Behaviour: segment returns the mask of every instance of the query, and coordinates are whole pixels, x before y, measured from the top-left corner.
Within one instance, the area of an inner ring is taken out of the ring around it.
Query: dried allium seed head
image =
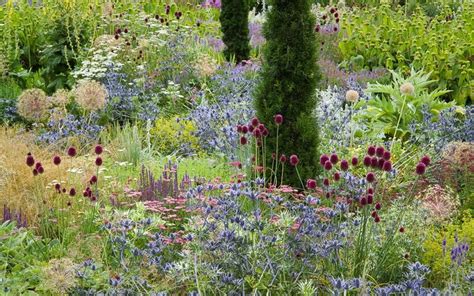
[[[86,110],[91,111],[95,111],[100,109],[105,106],[107,96],[108,96],[106,88],[98,82],[91,80],[81,80],[78,84],[74,91],[75,98],[77,102],[80,106]]]
[[[22,93],[18,98],[17,106],[18,112],[21,116],[28,120],[37,122],[42,121],[48,118],[49,114],[48,110],[51,106],[50,102],[43,90],[34,88],[35,89],[28,89],[22,92]]]
[[[400,92],[404,95],[413,95],[415,90],[413,84],[409,82],[404,82],[400,87]]]
[[[359,93],[357,91],[353,90],[348,90],[345,97],[346,101],[352,103],[356,103],[359,99]]]

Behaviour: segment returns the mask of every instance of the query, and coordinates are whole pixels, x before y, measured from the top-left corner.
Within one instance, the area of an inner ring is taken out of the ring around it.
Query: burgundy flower
[[[340,164],[342,170],[345,171],[347,171],[349,167],[349,164],[347,160],[343,159],[341,162],[341,166]]]
[[[40,165],[37,169],[37,170],[39,174],[43,174],[44,172],[44,168],[41,166]]]
[[[95,154],[99,155],[103,153],[103,147],[100,145],[96,145],[94,151],[95,149]]]
[[[71,196],[75,196],[76,194],[76,190],[73,188],[71,188],[69,192],[70,197]]]
[[[333,153],[332,155],[331,153],[330,160],[332,164],[336,164],[339,160],[337,154]]]
[[[69,147],[67,153],[70,157],[72,157],[76,156],[77,152],[75,148],[73,147]]]
[[[367,198],[366,197],[362,197],[360,201],[361,206],[363,206],[367,205]]]
[[[338,172],[337,171],[334,175],[334,179],[335,181],[339,181],[340,179],[340,173]]]
[[[307,188],[310,189],[315,189],[316,187],[316,181],[313,179],[308,179],[307,182]]]
[[[385,163],[383,165],[383,170],[388,172],[392,170],[392,165],[391,161],[385,161]]]
[[[249,130],[248,126],[244,125],[243,127],[242,125],[242,133],[245,134],[249,131]]]
[[[367,155],[366,157],[365,155],[363,162],[365,166],[370,166],[371,164],[372,157],[371,159],[371,157]]]
[[[62,191],[62,193],[66,193],[67,189],[66,191],[66,188],[63,188]]]
[[[326,154],[324,154],[320,156],[320,164],[324,166],[324,165],[326,162],[327,160],[328,162],[329,158]]]
[[[258,138],[262,136],[262,131],[261,133],[260,129],[256,128],[258,129],[255,129],[253,133],[254,135],[254,137]]]
[[[252,133],[254,131],[255,127],[251,124],[249,124],[247,128],[248,128],[248,132]]]
[[[375,167],[374,168],[378,166],[378,161],[377,156],[376,158],[375,156],[371,158],[371,167]]]
[[[327,179],[326,177],[323,181],[323,185],[325,186],[329,186],[330,184],[328,177]]]
[[[357,157],[353,157],[351,161],[351,162],[353,166],[357,166],[359,161],[358,162],[358,158]]]
[[[369,172],[368,174],[367,172],[366,179],[369,183],[371,183],[375,181],[375,174],[371,172]]]
[[[42,163],[40,162],[38,162],[35,164],[35,168],[38,169],[40,167],[42,167]]]
[[[265,129],[265,125],[261,123],[258,125],[258,128],[262,133]]]
[[[59,183],[56,183],[55,185],[55,189],[59,194],[60,192],[61,187]]]
[[[376,148],[373,146],[369,146],[368,149],[368,155],[373,156],[374,156],[376,152]]]
[[[400,233],[404,233],[405,231],[404,227],[400,227],[399,230]]]
[[[283,121],[283,116],[280,114],[278,114],[274,116],[274,121],[276,125],[281,125]]]
[[[299,159],[298,159],[297,155],[294,154],[290,156],[290,164],[294,166],[295,166],[299,163]]]
[[[379,158],[378,161],[378,165],[379,169],[383,169],[383,168],[385,161],[383,158]]]
[[[332,164],[329,160],[327,161],[326,161],[324,165],[324,169],[329,171],[330,170],[332,169]]]
[[[378,201],[375,206],[376,211],[377,210],[380,210],[381,209],[381,205]]]
[[[242,126],[241,125],[237,125],[237,128],[236,129],[238,133],[242,133]]]
[[[61,162],[61,158],[58,156],[54,156],[53,158],[53,162],[55,165],[59,165]]]
[[[424,166],[429,166],[431,162],[431,160],[429,156],[426,155],[422,157],[420,161],[424,164],[426,165]]]
[[[102,158],[101,157],[97,157],[95,161],[96,166],[101,166],[103,162]]]
[[[425,163],[421,162],[417,164],[416,168],[416,172],[418,175],[422,175],[424,174],[426,170],[426,166]]]
[[[31,154],[27,155],[26,160],[27,167],[28,166],[32,167],[35,163],[34,157]]]
[[[374,192],[373,188],[368,188],[367,193],[369,194],[373,194]]]
[[[376,211],[372,211],[371,214],[372,217],[374,218],[378,216],[378,215]]]
[[[369,194],[367,196],[367,202],[368,204],[372,204],[373,202],[373,195]]]
[[[97,176],[93,175],[90,179],[90,184],[95,184],[97,181]]]
[[[35,177],[36,175],[37,177],[38,173],[37,169],[33,169],[33,170],[32,172]]]
[[[286,163],[287,159],[287,158],[283,153],[280,157],[279,161],[282,163]]]
[[[251,124],[253,127],[257,127],[259,124],[260,123],[258,118],[255,117],[251,119]]]
[[[247,138],[245,136],[241,136],[240,140],[240,144],[242,145],[246,145],[247,143]]]
[[[376,154],[378,157],[382,157],[385,151],[385,150],[382,146],[378,146],[376,149]]]
[[[267,128],[264,128],[263,132],[262,130],[262,134],[265,138],[266,137],[269,135],[269,132]]]
[[[334,14],[336,10],[334,10],[336,9],[332,7],[330,10],[330,13],[333,14]]]
[[[383,154],[383,158],[386,160],[390,160],[391,156],[391,155],[390,151],[385,151]]]
[[[379,223],[381,219],[379,218],[381,217],[377,216],[374,218],[375,223]]]

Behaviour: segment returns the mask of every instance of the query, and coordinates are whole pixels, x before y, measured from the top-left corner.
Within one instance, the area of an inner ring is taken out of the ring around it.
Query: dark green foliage
[[[226,46],[224,53],[228,61],[234,58],[237,63],[241,61],[249,58],[250,51],[249,40],[248,18],[249,8],[248,0],[222,0],[221,5],[221,13],[220,15],[221,29],[223,33],[223,41]]]
[[[267,153],[272,153],[276,151],[275,125],[272,118],[276,114],[284,115],[284,121],[279,130],[279,152],[287,155],[296,154],[300,160],[298,167],[303,181],[317,174],[318,164],[318,130],[316,121],[312,114],[316,106],[315,90],[320,77],[319,69],[317,65],[317,54],[319,49],[314,31],[315,20],[310,11],[310,0],[274,0],[269,3],[273,7],[268,13],[266,23],[264,27],[264,34],[267,41],[264,49],[263,80],[258,90],[256,102],[257,113],[260,120],[270,127],[272,134],[266,141]],[[295,186],[302,187],[295,169],[286,167],[285,172],[285,183]]]

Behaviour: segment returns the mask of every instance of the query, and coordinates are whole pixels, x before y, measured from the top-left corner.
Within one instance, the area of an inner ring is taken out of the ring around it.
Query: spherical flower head
[[[369,194],[367,196],[367,202],[368,204],[372,204],[373,202],[373,195]]]
[[[59,193],[60,193],[61,185],[58,183],[56,183],[55,186],[55,190]]]
[[[371,158],[371,165],[370,163],[371,167],[372,167],[374,168],[378,166],[378,161],[377,156],[376,158],[375,156]]]
[[[378,161],[378,167],[379,169],[383,169],[383,168],[385,161],[383,158],[379,158]]]
[[[238,133],[242,133],[242,126],[241,125],[237,125],[236,129]]]
[[[426,169],[426,165],[424,163],[420,162],[419,162],[416,167],[416,173],[419,175],[423,175],[425,173]]]
[[[348,90],[345,97],[346,101],[350,103],[356,103],[359,99],[359,93],[357,91],[353,90]]]
[[[248,132],[252,133],[254,131],[255,127],[251,124],[250,124],[246,127],[248,128]]]
[[[96,81],[90,80],[83,80],[78,83],[78,85],[74,91],[75,98],[77,103],[84,109],[88,111],[95,111],[100,109],[105,106],[107,96],[108,96],[106,88],[103,85]]]
[[[378,215],[374,218],[374,222],[376,223],[379,223],[381,220],[379,216]]]
[[[387,172],[391,171],[392,169],[392,165],[391,161],[385,161],[383,165],[383,170]]]
[[[377,212],[375,210],[371,212],[371,216],[374,218],[378,216]]]
[[[328,186],[330,185],[329,179],[327,178],[326,177],[323,181],[323,185],[327,187]]]
[[[17,109],[19,114],[26,119],[31,121],[38,122],[42,121],[48,118],[49,114],[48,110],[51,106],[50,101],[43,90],[34,88],[25,90],[18,98],[17,105]]]
[[[379,145],[376,149],[376,156],[381,157],[383,157],[383,155],[385,151],[384,147],[380,146]]]
[[[96,166],[101,166],[103,162],[102,158],[101,157],[97,157],[95,161]]]
[[[55,105],[60,107],[64,107],[68,104],[69,100],[69,91],[68,91],[64,89],[59,89],[52,95],[51,99],[51,103]]]
[[[258,138],[262,136],[262,134],[261,130],[257,128],[258,129],[255,129],[253,133],[254,135],[254,137]]]
[[[367,193],[369,194],[373,194],[374,192],[373,188],[368,188]]]
[[[429,166],[431,162],[431,160],[429,156],[426,155],[422,157],[420,161],[421,162],[425,164],[427,166]]]
[[[279,161],[282,163],[286,163],[287,159],[287,158],[283,153],[280,157]]]
[[[35,164],[35,168],[38,169],[40,167],[42,167],[42,163],[40,162],[38,162]]]
[[[316,181],[313,179],[308,179],[307,182],[307,188],[310,189],[315,189],[316,187]]]
[[[280,114],[276,114],[274,117],[274,121],[276,125],[281,125],[283,122],[283,116]]]
[[[60,157],[56,155],[56,156],[53,157],[53,162],[55,165],[59,165],[61,163],[61,159]]]
[[[242,125],[242,133],[245,134],[249,131],[248,126],[244,125],[243,127]]]
[[[400,87],[400,92],[404,95],[413,95],[415,90],[413,84],[409,82],[404,82]]]
[[[400,227],[399,230],[400,233],[404,233],[405,231],[404,227]]]
[[[373,172],[369,172],[368,174],[367,172],[366,178],[367,182],[372,183],[375,181],[375,174]]]
[[[38,173],[37,169],[33,169],[32,172],[35,177],[36,175],[37,177]]]
[[[27,155],[26,160],[26,162],[27,166],[31,167],[35,164],[35,160],[33,156],[31,155]]]
[[[73,157],[77,155],[77,151],[75,147],[69,147],[67,151],[67,154],[71,157]]]
[[[374,156],[376,152],[376,147],[374,146],[369,146],[367,151],[369,156]]]
[[[369,165],[370,167],[371,163],[372,158],[371,157],[367,155],[368,156],[365,156],[363,161],[364,165],[368,167]]]
[[[75,196],[76,194],[76,190],[73,188],[71,188],[69,192],[70,197],[71,196]]]
[[[90,179],[90,184],[93,184],[97,183],[97,176],[93,175]]]
[[[346,171],[348,170],[349,166],[349,164],[347,160],[343,159],[341,162],[340,167],[341,165],[341,170]]]
[[[262,135],[265,137],[267,137],[269,134],[269,132],[267,128],[266,128],[262,131]]]
[[[240,140],[240,144],[242,145],[246,145],[247,143],[247,138],[245,136],[241,136]]]
[[[383,156],[384,159],[388,161],[389,159],[390,161],[391,155],[390,151],[384,151]]]
[[[334,175],[334,179],[336,182],[340,180],[340,173],[338,172],[337,171]]]
[[[331,170],[333,166],[332,167],[332,163],[328,160],[329,161],[326,161],[324,165],[324,169],[329,171],[330,170]]]
[[[100,145],[96,145],[94,150],[95,152],[95,154],[99,155],[103,153],[103,147]]]
[[[37,169],[37,170],[39,174],[43,174],[44,172],[44,168],[41,166],[40,165]]]
[[[324,154],[320,156],[320,164],[323,165],[329,160],[329,157],[325,154]]]
[[[351,162],[353,166],[357,166],[359,161],[357,157],[353,157],[351,161]]]
[[[259,124],[260,123],[258,118],[255,117],[251,119],[251,124],[253,127],[257,127]]]
[[[380,210],[381,209],[381,205],[378,201],[375,206],[376,211],[377,210]]]
[[[290,164],[294,166],[296,166],[299,162],[298,156],[294,154],[290,156]]]
[[[262,132],[265,130],[265,125],[261,123],[256,127]]]
[[[339,160],[337,154],[333,153],[332,155],[331,153],[330,160],[332,164],[336,164]]]
[[[334,14],[336,11],[337,10],[333,7],[331,7],[330,12],[332,14]]]
[[[363,206],[367,205],[367,198],[366,197],[362,197],[360,200],[360,205]]]

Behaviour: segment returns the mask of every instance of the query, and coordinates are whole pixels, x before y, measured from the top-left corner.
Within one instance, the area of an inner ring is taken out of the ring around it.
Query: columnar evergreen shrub
[[[226,46],[224,53],[228,61],[234,57],[236,62],[248,59],[250,54],[248,21],[249,5],[248,0],[222,0],[221,13],[220,15],[221,29],[223,33],[223,41]]]
[[[273,0],[268,3],[271,7],[267,15],[267,21],[264,26],[264,34],[267,41],[264,50],[264,59],[262,75],[262,82],[259,87],[256,99],[256,106],[259,119],[270,127],[270,131],[275,131],[276,127],[272,117],[276,114],[283,114],[284,122],[279,128],[279,154],[296,154],[300,160],[298,168],[303,180],[314,175],[318,166],[318,131],[316,121],[312,113],[316,105],[315,89],[320,77],[319,69],[317,63],[318,53],[317,42],[314,29],[315,20],[310,10],[311,5],[309,0]],[[291,169],[285,170],[286,182],[292,185],[301,186],[295,169]],[[276,151],[276,140],[274,135],[266,141],[267,152],[272,153]]]

